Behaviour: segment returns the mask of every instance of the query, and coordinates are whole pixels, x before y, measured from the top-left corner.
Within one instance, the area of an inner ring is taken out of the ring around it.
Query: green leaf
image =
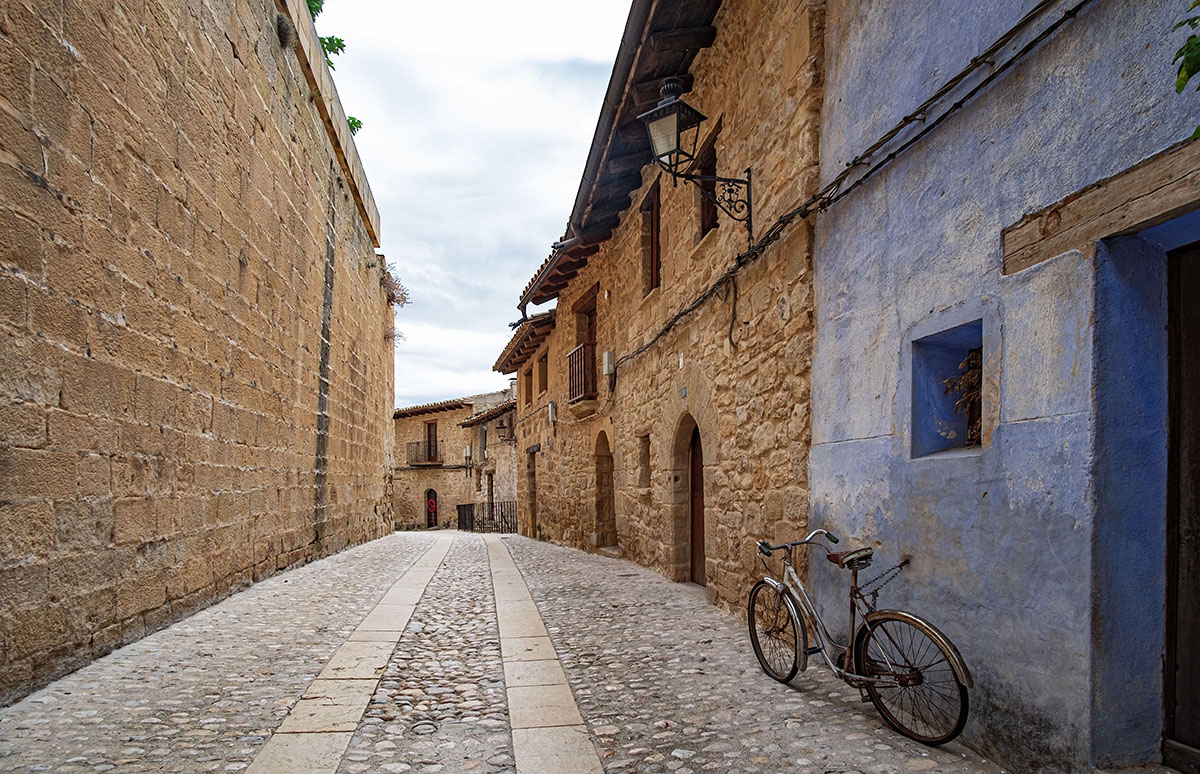
[[[1200,139],[1200,127],[1199,125],[1191,137],[1192,140]]]
[[[323,8],[324,0],[307,0],[307,5],[311,15],[314,19],[322,12]]]
[[[353,136],[363,127],[363,122],[359,119],[353,116],[347,116],[347,123]]]

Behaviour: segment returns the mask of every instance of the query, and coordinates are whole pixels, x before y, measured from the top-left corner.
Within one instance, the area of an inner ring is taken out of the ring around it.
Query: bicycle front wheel
[[[781,590],[762,580],[755,584],[749,595],[747,616],[750,638],[756,656],[763,670],[775,680],[786,683],[794,677],[798,671],[801,648],[801,625],[792,600]]]
[[[856,637],[855,666],[858,674],[884,681],[880,683],[866,683],[866,689],[877,710],[891,727],[905,736],[928,745],[940,745],[953,739],[961,733],[968,715],[968,692],[953,664],[960,657],[942,644],[948,640],[931,626],[913,617],[893,615],[885,610],[865,623]]]

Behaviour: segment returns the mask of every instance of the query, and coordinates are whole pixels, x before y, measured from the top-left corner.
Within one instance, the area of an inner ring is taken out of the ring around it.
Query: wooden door
[[[432,528],[438,526],[438,496],[435,490],[429,489],[426,493],[426,500],[425,504],[427,519],[427,527]]]
[[[706,585],[705,562],[705,547],[703,457],[700,436],[698,428],[693,431],[690,448],[690,473],[689,478],[690,500],[690,523],[691,559],[690,580],[702,586]]]
[[[426,432],[426,445],[427,453],[426,460],[431,461],[435,461],[439,459],[437,445],[437,422],[427,422],[425,426]]]
[[[1186,774],[1200,774],[1200,247],[1193,245],[1169,256],[1169,334],[1170,394],[1167,556],[1167,643],[1165,683],[1165,719],[1164,762]]]

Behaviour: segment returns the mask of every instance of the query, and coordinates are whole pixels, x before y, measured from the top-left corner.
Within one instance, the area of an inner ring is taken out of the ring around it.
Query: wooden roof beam
[[[635,151],[621,155],[609,157],[605,170],[610,174],[617,176],[622,176],[632,172],[639,172],[652,158],[647,144]]]
[[[713,45],[717,32],[715,26],[698,26],[692,27],[680,28],[653,33],[649,36],[648,43],[651,48],[658,51],[689,49],[697,50],[707,48]]]

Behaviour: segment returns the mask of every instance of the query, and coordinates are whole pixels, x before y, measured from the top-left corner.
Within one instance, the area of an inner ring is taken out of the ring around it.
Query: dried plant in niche
[[[981,400],[982,372],[982,348],[977,348],[968,351],[967,355],[958,367],[963,372],[942,382],[945,387],[945,394],[955,393],[959,395],[954,407],[956,413],[965,415],[968,422],[965,446],[976,446],[981,444],[981,429],[982,423]]]

